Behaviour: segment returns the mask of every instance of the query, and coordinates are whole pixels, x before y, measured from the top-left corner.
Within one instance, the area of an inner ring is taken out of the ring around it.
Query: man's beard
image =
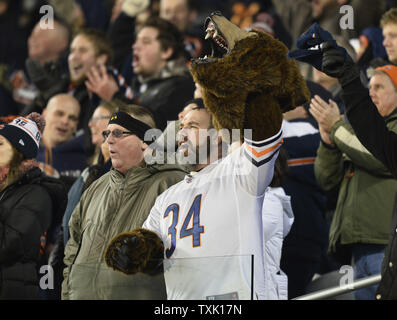
[[[187,141],[178,148],[176,156],[177,158],[177,162],[181,164],[191,164],[196,165],[203,164],[207,164],[210,158],[211,154],[211,142],[210,137],[206,137],[206,141],[202,144],[194,145],[191,141]]]

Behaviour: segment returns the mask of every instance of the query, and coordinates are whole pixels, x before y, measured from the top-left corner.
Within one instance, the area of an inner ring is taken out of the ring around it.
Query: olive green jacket
[[[357,139],[351,126],[343,121],[338,121],[333,127],[331,133],[331,139],[335,144],[336,148],[330,148],[321,142],[315,162],[315,175],[321,187],[328,192],[339,185],[339,193],[336,207],[330,228],[329,251],[340,261],[346,262],[346,245],[355,243],[374,244],[387,244],[389,235],[395,196],[397,189],[397,180],[392,177],[390,173]],[[397,133],[397,115],[391,115],[386,120],[388,128]]]
[[[186,173],[179,165],[148,165],[144,167],[134,167],[128,170],[125,175],[112,168],[109,172],[94,182],[83,194],[71,217],[69,224],[70,232],[70,238],[66,245],[64,261],[66,265],[62,287],[62,299],[135,299],[138,282],[149,281],[151,279],[137,279],[111,270],[104,264],[104,253],[110,240],[118,234],[141,226],[146,219],[158,195],[174,184],[182,180]]]

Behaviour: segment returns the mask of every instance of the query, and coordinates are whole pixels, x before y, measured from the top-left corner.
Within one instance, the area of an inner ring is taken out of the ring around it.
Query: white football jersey
[[[242,146],[223,159],[212,163],[194,175],[189,175],[182,181],[163,192],[157,199],[143,227],[158,233],[166,248],[164,265],[168,299],[256,299],[264,289],[264,271],[261,210],[265,191],[272,180],[275,162],[282,139],[281,129],[278,134],[263,141],[251,141],[246,139]],[[253,271],[254,269],[254,287],[251,286]],[[252,265],[252,254],[254,258]]]

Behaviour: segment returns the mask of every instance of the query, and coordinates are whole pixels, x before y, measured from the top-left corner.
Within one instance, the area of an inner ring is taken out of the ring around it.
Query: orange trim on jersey
[[[251,147],[247,144],[246,145],[246,149],[251,152],[254,156],[258,158],[271,152],[277,148],[283,143],[283,139],[281,139],[277,144],[272,147],[271,147],[260,152],[256,151],[255,149]]]
[[[305,158],[303,159],[298,159],[288,160],[288,165],[291,166],[298,165],[313,164],[315,162],[315,158]]]

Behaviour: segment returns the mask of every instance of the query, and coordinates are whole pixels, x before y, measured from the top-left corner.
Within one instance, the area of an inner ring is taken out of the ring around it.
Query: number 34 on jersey
[[[181,212],[179,204],[175,203],[168,206],[164,213],[163,218],[170,218],[171,224],[168,230],[168,234],[171,240],[171,244],[169,248],[165,252],[167,258],[171,258],[174,252],[178,245],[178,240],[191,236],[192,238],[192,247],[200,247],[202,239],[201,238],[201,234],[204,233],[204,226],[200,225],[200,218],[202,198],[202,194],[200,194],[195,197],[191,206],[187,213]]]

